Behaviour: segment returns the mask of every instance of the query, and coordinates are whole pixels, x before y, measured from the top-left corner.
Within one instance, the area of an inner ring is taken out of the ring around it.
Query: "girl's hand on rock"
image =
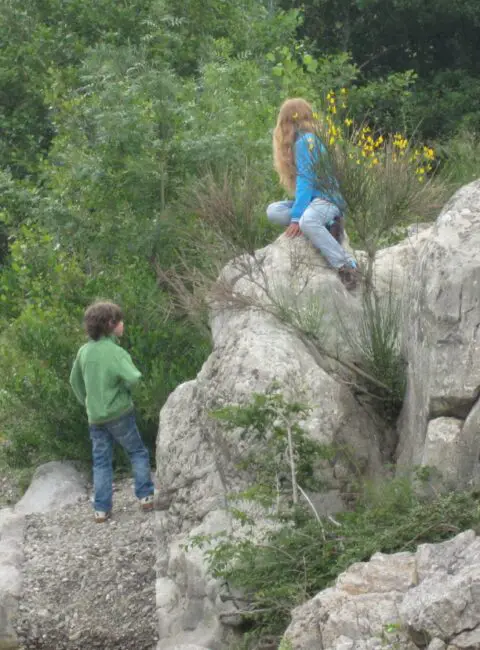
[[[286,236],[290,238],[296,237],[302,234],[300,228],[299,223],[295,222],[292,222],[288,227],[285,232]]]

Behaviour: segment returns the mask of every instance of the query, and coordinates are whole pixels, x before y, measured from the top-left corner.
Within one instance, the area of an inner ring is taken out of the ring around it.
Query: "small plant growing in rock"
[[[364,387],[372,397],[374,407],[388,422],[395,422],[402,405],[406,386],[406,364],[402,354],[401,328],[402,316],[402,302],[394,294],[391,288],[385,296],[378,296],[375,291],[365,292],[362,297],[362,307],[356,328],[341,326],[344,336],[349,347],[357,357],[359,364],[366,374],[358,377],[358,384]]]
[[[238,431],[241,440],[245,443],[246,451],[238,466],[254,476],[255,490],[250,489],[237,496],[249,499],[260,499],[264,505],[275,502],[279,512],[281,501],[285,502],[285,497],[295,506],[299,504],[301,494],[307,499],[305,489],[320,489],[321,481],[315,470],[316,461],[331,457],[332,451],[329,446],[320,444],[309,437],[301,426],[301,422],[311,409],[306,405],[296,401],[287,401],[275,386],[264,394],[254,394],[250,404],[238,406],[234,405],[227,406],[212,413],[213,417],[224,424],[227,431]]]
[[[401,634],[402,628],[401,624],[397,623],[390,623],[385,625],[381,635],[381,639],[382,647],[389,650],[401,650],[402,646],[401,644],[404,639],[403,639]]]

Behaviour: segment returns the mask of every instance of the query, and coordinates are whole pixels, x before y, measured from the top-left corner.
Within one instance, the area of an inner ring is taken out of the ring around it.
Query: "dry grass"
[[[245,252],[250,253],[263,246],[270,240],[273,230],[266,217],[265,210],[266,203],[265,176],[260,171],[247,164],[240,173],[227,169],[220,176],[209,170],[185,195],[182,202],[185,210],[198,218],[200,222],[215,232],[222,241],[230,256]]]

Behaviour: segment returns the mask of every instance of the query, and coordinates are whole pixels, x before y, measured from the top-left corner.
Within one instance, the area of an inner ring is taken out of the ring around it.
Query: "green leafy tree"
[[[413,74],[417,80],[409,108],[409,129],[421,129],[424,137],[449,136],[468,115],[469,124],[478,129],[480,118],[477,98],[472,104],[471,97],[478,98],[480,79],[476,50],[480,31],[480,6],[475,0],[441,1],[426,0],[309,0],[302,4],[305,17],[299,28],[300,37],[310,40],[315,51],[323,55],[348,51],[361,72],[360,83],[367,86],[371,83],[378,85],[380,79],[387,79],[393,74]],[[383,91],[380,105],[372,108],[372,112],[381,122],[384,116],[382,106],[386,99]],[[284,8],[297,7],[297,0],[282,0]],[[397,123],[406,116],[403,105],[396,114]],[[464,103],[456,94],[461,86],[466,94]],[[390,112],[396,107],[393,95],[386,108]]]

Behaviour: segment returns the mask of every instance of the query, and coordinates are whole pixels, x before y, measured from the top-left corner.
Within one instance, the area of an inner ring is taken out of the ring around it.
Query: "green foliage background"
[[[283,196],[271,166],[271,132],[278,106],[287,96],[300,95],[318,103],[330,88],[349,87],[352,116],[364,117],[388,130],[405,129],[440,142],[442,155],[460,183],[475,176],[479,157],[476,135],[480,112],[480,70],[476,55],[480,26],[480,6],[473,0],[431,3],[420,0],[307,0],[300,9],[294,0],[170,0],[70,0],[0,0],[0,194],[0,429],[10,463],[27,466],[54,457],[90,458],[85,416],[70,394],[67,380],[74,353],[83,340],[81,316],[88,303],[101,296],[121,302],[126,312],[126,346],[145,376],[136,398],[142,431],[153,447],[159,409],[177,384],[196,375],[210,348],[208,337],[176,309],[161,273],[181,263],[203,264],[198,244],[205,235],[193,210],[185,207],[207,171],[240,176],[246,165],[252,167],[259,182],[254,209],[260,218],[266,202]],[[265,243],[268,232],[261,224],[259,244]]]

